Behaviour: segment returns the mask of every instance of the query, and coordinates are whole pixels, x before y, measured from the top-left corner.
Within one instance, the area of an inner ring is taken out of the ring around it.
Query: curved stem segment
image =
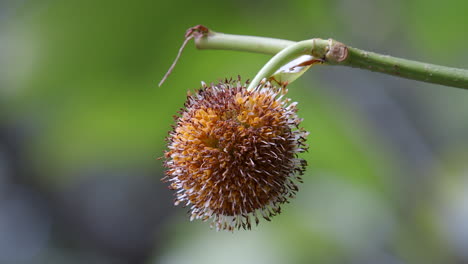
[[[310,40],[306,40],[295,43],[283,49],[278,53],[269,61],[263,67],[257,74],[250,84],[247,90],[252,90],[265,78],[272,76],[278,68],[292,60],[302,55],[310,55],[313,53],[315,53],[317,57],[321,57],[325,56],[327,49],[328,42],[320,39],[312,39]],[[317,55],[318,51],[321,51],[320,54]]]
[[[267,62],[257,74],[249,85],[247,90],[252,90],[259,85],[260,82],[265,78],[272,76],[278,68],[301,55],[307,54],[311,52],[315,46],[313,40],[306,40],[291,45],[285,48],[278,53],[271,59]]]
[[[215,49],[234,50],[268,54],[274,55],[278,53],[257,75],[249,87],[256,85],[263,78],[271,76],[282,62],[284,64],[290,60],[301,55],[307,54],[323,59],[325,64],[348,66],[392,75],[409,79],[461,88],[468,89],[468,70],[442,66],[425,63],[369,52],[346,46],[341,43],[331,40],[314,39],[303,41],[297,43],[292,41],[279,39],[250,36],[236,35],[226,34],[209,31],[204,34],[195,35],[195,41],[196,47],[200,49]]]

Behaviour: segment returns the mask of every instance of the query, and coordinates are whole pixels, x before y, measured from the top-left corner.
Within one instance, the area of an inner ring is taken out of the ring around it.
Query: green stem
[[[365,51],[350,47],[348,47],[348,58],[340,64],[343,65],[379,72],[409,79],[461,88],[468,89],[468,70],[443,66],[409,60]]]
[[[276,69],[298,56],[306,54],[324,59],[325,64],[348,66],[392,75],[409,79],[461,88],[468,89],[468,70],[430,64],[373,53],[346,46],[338,42],[331,40],[314,39],[310,40],[302,41],[298,43],[292,41],[279,39],[250,36],[236,35],[226,34],[209,31],[208,33],[196,35],[195,38],[196,47],[200,49],[215,49],[234,50],[269,54],[273,55],[277,54],[257,75],[252,82],[249,88],[263,79],[271,76]]]
[[[211,31],[206,35],[202,34],[195,38],[195,42],[198,49],[214,49],[233,50],[267,54],[275,54],[279,52],[290,45],[296,43],[293,41],[262,37],[239,35],[235,35],[220,33]]]
[[[263,67],[258,73],[249,85],[248,90],[252,90],[265,78],[272,76],[278,68],[292,60],[302,55],[310,55],[315,51],[319,50],[323,52],[317,57],[322,57],[325,55],[328,42],[320,39],[311,39],[294,43],[283,49],[278,53],[266,64]]]

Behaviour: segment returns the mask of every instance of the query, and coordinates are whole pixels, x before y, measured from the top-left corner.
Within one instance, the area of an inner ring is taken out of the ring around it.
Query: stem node
[[[330,47],[328,52],[327,53],[326,58],[327,62],[334,63],[339,63],[345,61],[348,57],[348,49],[346,45],[340,42],[336,41],[332,39],[329,39],[330,43]]]

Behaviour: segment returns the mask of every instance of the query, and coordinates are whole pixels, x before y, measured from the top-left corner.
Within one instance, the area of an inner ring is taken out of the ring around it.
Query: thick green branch
[[[263,77],[269,77],[272,73],[273,69],[272,65],[279,65],[289,59],[306,54],[316,56],[321,56],[325,64],[334,65],[350,66],[367,70],[389,74],[400,77],[432,83],[468,89],[468,70],[448,67],[413,61],[365,51],[346,46],[341,43],[331,40],[314,39],[309,41],[301,41],[306,47],[297,46],[293,41],[279,39],[249,36],[224,34],[211,31],[194,33],[196,48],[203,49],[219,49],[245,51],[275,55],[283,50],[282,56],[276,57],[276,61],[272,62],[269,67],[265,67],[256,77],[255,82],[259,81]],[[286,47],[296,46],[296,48],[285,52]],[[307,42],[312,45],[307,47]]]
[[[340,64],[343,65],[389,74],[400,77],[432,83],[468,89],[468,70],[442,66],[414,61],[365,51],[350,47],[348,47],[348,58]]]

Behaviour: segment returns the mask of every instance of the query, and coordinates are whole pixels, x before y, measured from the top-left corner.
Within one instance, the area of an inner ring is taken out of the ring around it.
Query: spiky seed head
[[[300,177],[304,172],[306,164],[305,160],[297,158],[297,154],[305,151],[307,147],[304,142],[308,133],[298,126],[302,120],[297,117],[296,103],[284,98],[287,92],[285,88],[272,87],[269,83],[264,83],[249,92],[244,84],[239,81],[231,80],[208,86],[202,82],[203,87],[192,95],[188,95],[187,100],[176,119],[176,124],[168,139],[168,150],[165,154],[166,177],[162,180],[170,183],[170,188],[176,191],[175,205],[182,204],[189,207],[190,219],[212,220],[212,224],[217,230],[224,229],[231,230],[243,228],[250,229],[254,221],[258,225],[260,216],[268,220],[280,212],[280,206],[294,196],[298,189],[296,183],[302,181]]]

